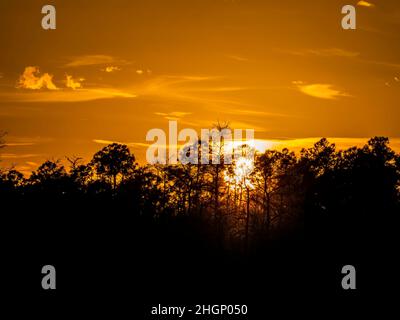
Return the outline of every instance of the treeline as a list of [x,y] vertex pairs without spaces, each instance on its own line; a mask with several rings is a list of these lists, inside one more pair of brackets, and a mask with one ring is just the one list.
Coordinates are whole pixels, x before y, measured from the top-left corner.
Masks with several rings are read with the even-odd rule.
[[[339,151],[324,138],[317,142],[312,148],[304,149],[297,155],[285,148],[281,151],[269,150],[262,154],[256,153],[254,161],[237,160],[230,164],[215,164],[139,165],[127,146],[115,143],[107,146],[95,154],[90,162],[85,163],[79,158],[67,158],[69,164],[67,168],[59,161],[45,161],[28,178],[14,169],[2,169],[0,177],[0,191],[3,207],[13,208],[6,213],[11,216],[14,212],[34,215],[37,209],[47,213],[46,217],[62,215],[67,219],[73,219],[75,226],[84,220],[86,228],[97,219],[117,221],[120,216],[132,216],[131,223],[154,225],[183,223],[185,229],[207,239],[216,246],[234,250],[245,251],[267,245],[274,240],[291,235],[302,236],[306,227],[312,237],[337,237],[352,238],[355,231],[358,237],[371,232],[371,228],[397,222],[400,206],[400,156],[389,147],[389,139],[382,137],[374,137],[365,146]],[[56,218],[60,224],[64,220]]]

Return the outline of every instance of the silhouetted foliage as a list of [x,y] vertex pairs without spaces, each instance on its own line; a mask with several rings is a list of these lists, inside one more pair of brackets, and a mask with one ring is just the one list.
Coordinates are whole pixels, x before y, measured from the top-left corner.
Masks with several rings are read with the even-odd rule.
[[122,179],[130,173],[134,169],[135,165],[135,158],[130,152],[127,146],[115,143],[113,143],[105,147],[94,155],[91,163],[93,166],[97,174],[102,177],[110,178],[112,182],[113,188],[115,191],[117,184],[117,178],[119,175]]
[[[22,210],[32,210],[35,206],[55,216],[60,207],[74,214],[73,223],[89,226],[97,220],[129,216],[133,225],[120,225],[121,231],[127,233],[141,228],[163,242],[167,239],[193,239],[207,243],[206,248],[235,250],[246,252],[269,246],[276,240],[294,236],[302,239],[305,225],[310,232],[309,237],[317,242],[335,238],[339,243],[350,241],[363,242],[377,228],[390,228],[398,225],[400,190],[400,156],[389,147],[389,139],[382,137],[374,137],[362,148],[353,147],[340,152],[324,138],[319,141],[311,148],[301,150],[299,157],[285,148],[281,151],[269,150],[262,154],[256,154],[253,164],[241,164],[237,158],[230,164],[225,163],[204,165],[198,164],[154,165],[138,166],[127,146],[114,143],[97,152],[89,163],[85,163],[79,158],[67,158],[71,166],[67,169],[58,161],[45,161],[28,179],[14,169],[2,171],[0,183],[1,193],[6,201]],[[247,165],[251,165],[251,172],[245,172]],[[171,240],[177,247],[182,243]],[[111,224],[109,228],[117,228]]]

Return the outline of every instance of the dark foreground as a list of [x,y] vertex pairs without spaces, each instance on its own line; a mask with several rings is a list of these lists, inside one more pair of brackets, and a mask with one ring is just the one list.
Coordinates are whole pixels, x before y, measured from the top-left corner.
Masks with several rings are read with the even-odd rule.
[[[341,317],[357,317],[366,312],[379,311],[379,319],[385,319],[384,313],[394,308],[398,293],[399,213],[400,157],[389,148],[387,138],[370,139],[367,146],[338,152],[324,138],[311,149],[303,150],[299,159],[293,153],[269,151],[256,157],[255,170],[249,178],[254,188],[245,190],[242,185],[228,186],[221,172],[233,172],[230,167],[214,166],[203,167],[187,166],[142,168],[137,166],[127,147],[116,144],[105,147],[87,165],[74,162],[68,172],[58,163],[47,161],[28,180],[13,170],[2,173],[0,187],[1,213],[0,217],[2,258],[2,305],[18,318],[27,313],[57,319],[60,314],[73,318],[105,316],[109,318],[158,319],[177,319],[177,316],[150,315],[153,306],[184,306],[195,310],[195,305],[248,305],[248,314],[243,316],[185,314],[183,318],[228,319],[269,319],[305,316],[319,319],[327,314]],[[44,290],[41,285],[43,265],[53,265],[56,270],[56,290]],[[342,267],[350,264],[356,269],[356,290],[342,289]]]
[[[51,208],[40,207],[41,211],[17,212],[3,212],[2,234],[3,252],[2,290],[6,291],[5,306],[11,306],[14,314],[29,312],[52,316],[61,312],[74,317],[101,315],[107,314],[114,319],[129,316],[135,318],[165,319],[150,314],[151,307],[156,305],[189,306],[200,304],[248,304],[248,319],[262,319],[272,315],[318,315],[320,308],[328,307],[331,312],[358,312],[374,308],[385,298],[387,303],[396,297],[398,266],[396,261],[397,243],[388,236],[360,243],[354,238],[339,234],[332,240],[318,230],[297,230],[249,253],[225,251],[210,243],[195,223],[184,219],[162,222],[156,225],[139,218],[134,219],[128,214],[104,206],[104,212],[92,212],[88,208],[81,212],[71,212],[68,207],[58,211],[56,219]],[[341,286],[341,268],[347,264],[355,265],[357,272],[357,290],[344,291]],[[47,264],[55,265],[57,275],[57,289],[45,291],[41,287],[41,268]],[[385,233],[377,231],[376,236],[383,237]],[[204,317],[212,320],[222,316]],[[185,319],[192,317],[185,314]]]

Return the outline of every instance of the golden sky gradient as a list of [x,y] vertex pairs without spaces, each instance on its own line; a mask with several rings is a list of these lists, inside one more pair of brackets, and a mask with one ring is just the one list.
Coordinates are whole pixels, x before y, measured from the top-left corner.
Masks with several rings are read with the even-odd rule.
[[[50,1],[57,9],[57,29],[45,31],[41,27],[43,1],[1,0],[0,8],[0,130],[7,131],[7,147],[1,151],[1,167],[15,167],[28,173],[44,160],[76,155],[88,159],[107,142],[117,141],[128,144],[139,160],[144,161],[146,132],[153,128],[168,128],[168,119],[178,119],[179,128],[208,128],[217,121],[229,121],[233,128],[255,129],[255,139],[268,140],[268,146],[278,148],[285,146],[296,148],[310,145],[320,137],[329,137],[341,147],[364,144],[371,136],[382,135],[390,137],[396,150],[400,150],[400,2],[396,0],[346,1],[179,0]],[[357,5],[357,30],[342,30],[341,25],[341,7],[347,4]]]

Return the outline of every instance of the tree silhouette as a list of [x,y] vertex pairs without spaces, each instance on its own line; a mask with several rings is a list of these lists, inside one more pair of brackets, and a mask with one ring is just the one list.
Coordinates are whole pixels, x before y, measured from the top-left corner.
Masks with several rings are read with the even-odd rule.
[[[207,157],[211,158],[218,151],[222,162],[218,164],[203,164],[150,165],[138,166],[127,146],[115,143],[108,145],[94,155],[93,159],[88,163],[77,157],[67,158],[70,168],[65,168],[61,161],[45,161],[27,179],[15,169],[3,170],[0,175],[0,193],[11,205],[27,209],[36,206],[47,207],[51,213],[59,206],[61,210],[84,212],[74,223],[89,226],[109,211],[119,211],[136,218],[137,227],[146,230],[159,230],[152,236],[163,237],[161,243],[171,236],[170,230],[183,237],[199,237],[220,250],[224,248],[249,253],[289,234],[302,234],[305,223],[314,242],[328,243],[332,238],[338,243],[367,241],[370,230],[394,228],[398,226],[398,213],[400,209],[400,156],[391,149],[387,137],[374,137],[362,148],[353,147],[342,151],[336,151],[335,145],[323,138],[310,148],[302,150],[298,156],[288,150],[268,150],[263,153],[256,153],[254,162],[236,157],[231,165],[224,162],[222,148],[214,149],[210,148]],[[197,157],[201,158],[201,141],[196,145]],[[246,154],[247,146],[243,145],[237,151],[242,155]],[[96,218],[85,218],[89,213],[95,214]]]
[[13,191],[18,191],[18,189],[23,187],[26,181],[22,173],[14,169],[11,169],[7,171],[2,173],[0,171],[0,179],[1,189],[8,192]]
[[91,163],[96,171],[98,175],[107,177],[111,179],[114,192],[116,190],[117,182],[117,177],[119,176],[123,177],[128,175],[135,167],[135,157],[130,153],[129,148],[125,145],[114,143],[105,147],[94,155]]
[[51,181],[55,181],[65,176],[66,176],[66,171],[63,165],[61,165],[59,160],[55,161],[46,160],[41,166],[40,164],[39,168],[34,172],[33,172],[30,178],[31,182],[39,184],[43,184]]
[[82,163],[83,159],[78,157],[68,158],[67,156],[67,159],[70,164],[70,171],[69,173],[71,178],[76,185],[80,190],[84,191],[86,186],[93,180],[93,169],[91,163],[87,164]]

